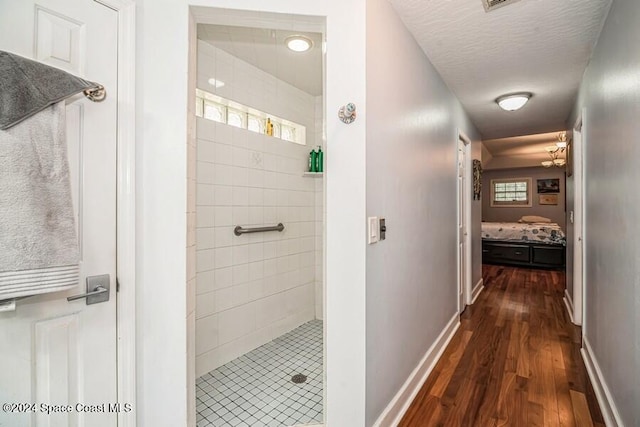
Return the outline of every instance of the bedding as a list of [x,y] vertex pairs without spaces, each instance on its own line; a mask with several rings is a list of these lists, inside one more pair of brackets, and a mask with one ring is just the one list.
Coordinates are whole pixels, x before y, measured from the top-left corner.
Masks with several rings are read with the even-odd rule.
[[523,216],[517,221],[520,223],[552,223],[551,219],[545,217],[539,216],[535,216],[531,215],[529,216]]
[[519,223],[497,222],[482,222],[481,229],[482,240],[507,241],[512,242],[549,244],[566,246],[566,238],[564,233],[559,225],[555,223]]

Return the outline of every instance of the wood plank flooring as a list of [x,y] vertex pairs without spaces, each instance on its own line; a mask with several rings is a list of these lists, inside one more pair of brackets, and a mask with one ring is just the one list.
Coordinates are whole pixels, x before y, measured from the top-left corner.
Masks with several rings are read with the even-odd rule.
[[542,426],[604,427],[604,422],[580,354],[580,330],[570,322],[563,301],[565,272],[489,265],[483,265],[484,290],[474,305],[468,307],[461,317],[461,326],[400,423],[400,427],[421,426],[506,426],[515,427]]

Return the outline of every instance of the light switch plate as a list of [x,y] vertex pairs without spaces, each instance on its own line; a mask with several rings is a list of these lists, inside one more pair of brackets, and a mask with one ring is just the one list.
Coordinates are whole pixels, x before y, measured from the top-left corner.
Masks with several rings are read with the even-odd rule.
[[373,244],[379,241],[379,222],[378,217],[369,217],[368,220],[368,244]]

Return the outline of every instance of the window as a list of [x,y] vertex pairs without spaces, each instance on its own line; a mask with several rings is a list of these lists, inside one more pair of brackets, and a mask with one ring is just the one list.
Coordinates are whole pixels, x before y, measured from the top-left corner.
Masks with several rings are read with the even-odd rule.
[[531,178],[509,178],[507,179],[497,179],[491,180],[491,207],[531,207]]
[[266,122],[268,118],[273,126],[273,134],[268,136],[302,145],[306,145],[306,128],[301,125],[272,115],[221,97],[196,88],[196,116],[239,128],[246,129],[254,133],[266,134]]
[[223,105],[218,104],[210,101],[204,101],[203,117],[221,123],[225,123],[226,119],[225,115],[226,111]]
[[260,133],[265,133],[265,121],[256,116],[249,114],[248,115],[248,120],[247,129],[253,132]]

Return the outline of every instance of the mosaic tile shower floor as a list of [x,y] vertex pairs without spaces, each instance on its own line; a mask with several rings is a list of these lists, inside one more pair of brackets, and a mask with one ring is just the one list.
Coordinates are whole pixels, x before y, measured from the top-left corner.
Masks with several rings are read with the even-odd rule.
[[[196,382],[197,427],[217,426],[272,427],[291,426],[305,424],[321,423],[323,419],[323,341],[322,320],[313,320],[238,358],[198,378]],[[292,377],[297,374],[307,375],[306,382],[299,384],[292,382]]]

